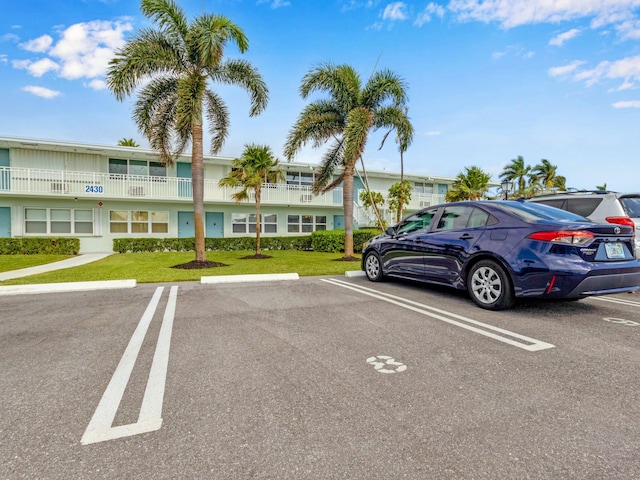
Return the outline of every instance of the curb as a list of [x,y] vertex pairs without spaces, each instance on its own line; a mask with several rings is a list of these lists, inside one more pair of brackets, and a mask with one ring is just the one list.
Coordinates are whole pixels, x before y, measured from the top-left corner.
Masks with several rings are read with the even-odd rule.
[[298,280],[300,276],[296,273],[287,273],[283,274],[257,274],[235,275],[209,276],[205,277],[201,277],[201,284],[233,283],[246,282],[257,282],[283,280]]
[[136,280],[114,280],[110,281],[73,282],[65,283],[41,284],[30,285],[0,286],[0,295],[10,295],[29,294],[48,293],[71,292],[104,289],[117,289],[132,288],[136,286]]
[[365,276],[365,272],[361,270],[357,270],[359,271],[346,271],[345,273],[345,277],[350,278],[360,277],[364,277]]

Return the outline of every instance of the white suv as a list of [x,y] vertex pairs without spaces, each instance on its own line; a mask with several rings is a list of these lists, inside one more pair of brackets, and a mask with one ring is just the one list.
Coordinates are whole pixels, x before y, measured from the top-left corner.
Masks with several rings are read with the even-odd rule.
[[635,256],[640,259],[640,193],[624,194],[606,191],[578,191],[574,192],[564,192],[555,194],[532,197],[529,201],[541,203],[568,211],[587,218],[594,222],[601,223],[611,223],[632,226],[635,231]]

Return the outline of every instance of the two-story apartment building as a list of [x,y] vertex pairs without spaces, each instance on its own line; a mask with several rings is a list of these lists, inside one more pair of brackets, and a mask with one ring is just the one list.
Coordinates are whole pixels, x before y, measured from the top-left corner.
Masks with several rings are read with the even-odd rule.
[[[81,253],[113,251],[113,238],[134,237],[194,237],[190,155],[181,156],[172,166],[160,164],[157,157],[151,150],[142,148],[96,145],[47,140],[0,136],[0,237],[67,236],[80,238]],[[316,196],[311,193],[315,165],[285,162],[280,165],[287,180],[281,183],[264,185],[262,197],[262,231],[265,236],[303,235],[319,230],[344,228],[342,193],[340,189]],[[251,202],[236,203],[231,196],[235,190],[219,186],[218,182],[231,171],[231,158],[205,156],[205,233],[207,237],[253,236],[255,229],[255,205]],[[409,212],[442,201],[453,178],[406,174],[405,178],[411,182],[414,188]],[[376,171],[367,171],[369,187],[386,195],[390,186],[399,180],[399,174]],[[356,178],[354,201],[354,227],[359,228],[373,223],[372,215],[360,206],[358,192],[363,189],[363,180]],[[382,210],[391,220],[390,212]]]

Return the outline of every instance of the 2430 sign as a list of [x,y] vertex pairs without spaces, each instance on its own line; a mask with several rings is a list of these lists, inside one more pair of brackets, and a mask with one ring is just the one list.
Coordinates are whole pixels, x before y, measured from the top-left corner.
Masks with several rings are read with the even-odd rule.
[[84,189],[84,193],[95,194],[103,194],[104,192],[104,187],[101,185],[93,185],[87,184]]

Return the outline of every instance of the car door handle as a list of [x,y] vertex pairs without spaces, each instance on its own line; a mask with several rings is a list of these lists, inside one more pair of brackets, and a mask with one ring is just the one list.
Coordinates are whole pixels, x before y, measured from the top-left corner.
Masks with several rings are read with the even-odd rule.
[[474,238],[473,236],[467,233],[466,233],[459,237],[459,239],[464,240],[468,240]]

